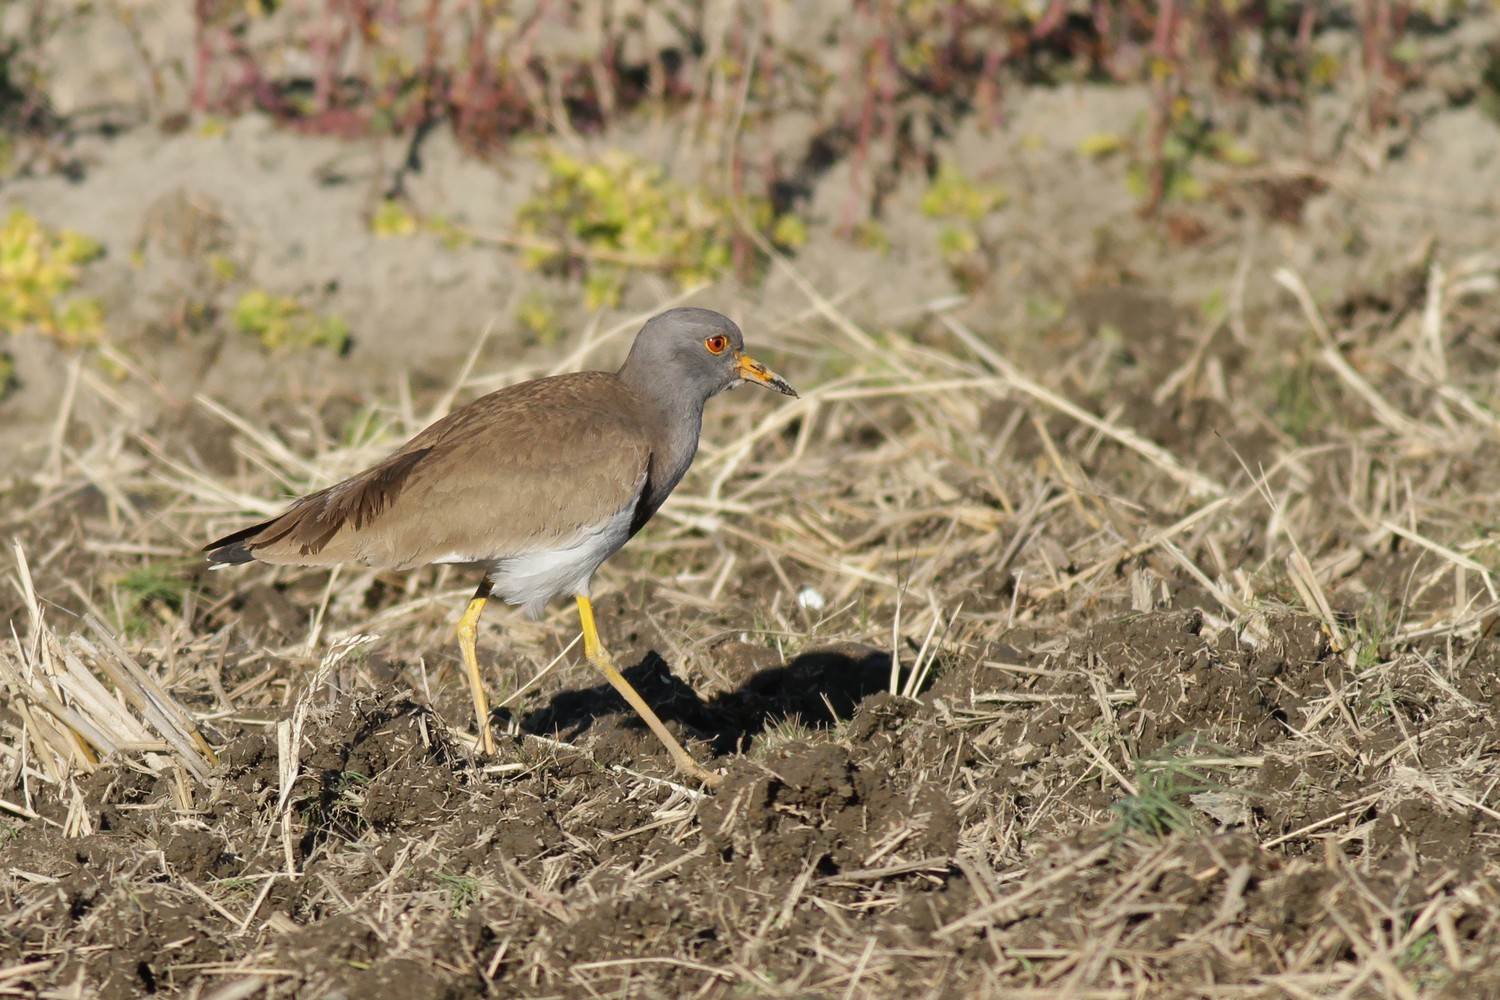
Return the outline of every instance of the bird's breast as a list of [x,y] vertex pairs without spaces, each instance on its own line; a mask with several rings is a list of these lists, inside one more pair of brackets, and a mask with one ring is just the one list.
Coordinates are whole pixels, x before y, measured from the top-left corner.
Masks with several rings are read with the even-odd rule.
[[540,616],[548,602],[559,596],[588,595],[591,578],[600,565],[623,546],[630,536],[635,504],[633,500],[604,522],[555,545],[535,549],[496,560],[490,573],[495,592],[511,605],[524,605],[526,613],[533,618]]

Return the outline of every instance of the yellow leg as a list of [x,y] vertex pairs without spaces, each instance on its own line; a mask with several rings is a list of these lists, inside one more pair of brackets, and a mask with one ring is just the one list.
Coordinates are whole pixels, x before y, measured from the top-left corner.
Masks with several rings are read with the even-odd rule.
[[679,771],[711,788],[717,788],[722,782],[722,776],[709,771],[697,763],[669,732],[659,718],[618,670],[600,643],[589,597],[578,594],[577,601],[581,621],[587,659],[600,670],[608,681],[632,707],[665,746]]
[[477,635],[477,625],[492,588],[492,583],[487,576],[480,584],[457,625],[457,633],[471,691],[475,712],[481,752],[487,756],[495,754],[496,748],[489,722],[489,708],[477,660],[475,646]]

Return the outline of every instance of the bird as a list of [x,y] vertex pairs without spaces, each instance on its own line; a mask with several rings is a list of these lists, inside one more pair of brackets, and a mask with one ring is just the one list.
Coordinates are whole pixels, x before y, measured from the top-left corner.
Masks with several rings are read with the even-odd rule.
[[796,398],[792,384],[745,353],[743,332],[733,320],[708,308],[678,307],[655,315],[642,326],[619,370],[576,372],[516,383],[478,398],[436,421],[383,460],[363,472],[295,500],[282,514],[214,540],[202,548],[212,570],[248,563],[326,567],[349,563],[398,571],[431,564],[455,564],[481,573],[480,580],[455,629],[477,720],[479,751],[493,756],[495,745],[476,647],[478,622],[492,595],[536,618],[555,597],[575,598],[587,657],[662,742],[680,773],[711,788],[723,779],[694,760],[620,672],[599,638],[590,596],[592,580],[600,565],[642,529],[682,480],[697,453],[706,401],[747,381]]

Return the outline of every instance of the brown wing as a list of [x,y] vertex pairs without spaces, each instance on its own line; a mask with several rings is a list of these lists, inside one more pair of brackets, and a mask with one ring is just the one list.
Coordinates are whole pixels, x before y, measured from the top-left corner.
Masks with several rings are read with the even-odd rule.
[[650,437],[636,413],[633,396],[607,373],[580,373],[522,383],[484,396],[433,424],[380,464],[356,476],[296,501],[284,514],[215,541],[205,548],[213,565],[226,565],[255,559],[278,564],[319,565],[354,562],[401,569],[437,561],[485,561],[566,543],[584,530],[603,522],[639,495],[650,461]]

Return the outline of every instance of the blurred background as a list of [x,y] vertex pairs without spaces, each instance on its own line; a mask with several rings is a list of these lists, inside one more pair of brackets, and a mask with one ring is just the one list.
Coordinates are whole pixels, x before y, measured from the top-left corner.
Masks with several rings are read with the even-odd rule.
[[1385,281],[1421,259],[1429,237],[1454,260],[1490,245],[1499,76],[1494,9],[1489,3],[1051,2],[502,2],[491,0],[138,3],[7,0],[0,23],[6,246],[52,248],[8,280],[36,286],[6,310],[6,429],[49,417],[71,352],[100,343],[147,366],[178,399],[202,390],[233,403],[257,403],[308,387],[389,393],[398,371],[443,382],[489,326],[485,364],[559,342],[595,317],[642,313],[689,291],[734,313],[762,343],[817,314],[804,281],[859,324],[921,332],[935,307],[980,320],[985,338],[1027,349],[1050,337],[1063,346],[1106,325],[1134,346],[1234,304],[1236,337],[1285,294],[1261,275],[1292,265],[1319,294]]

